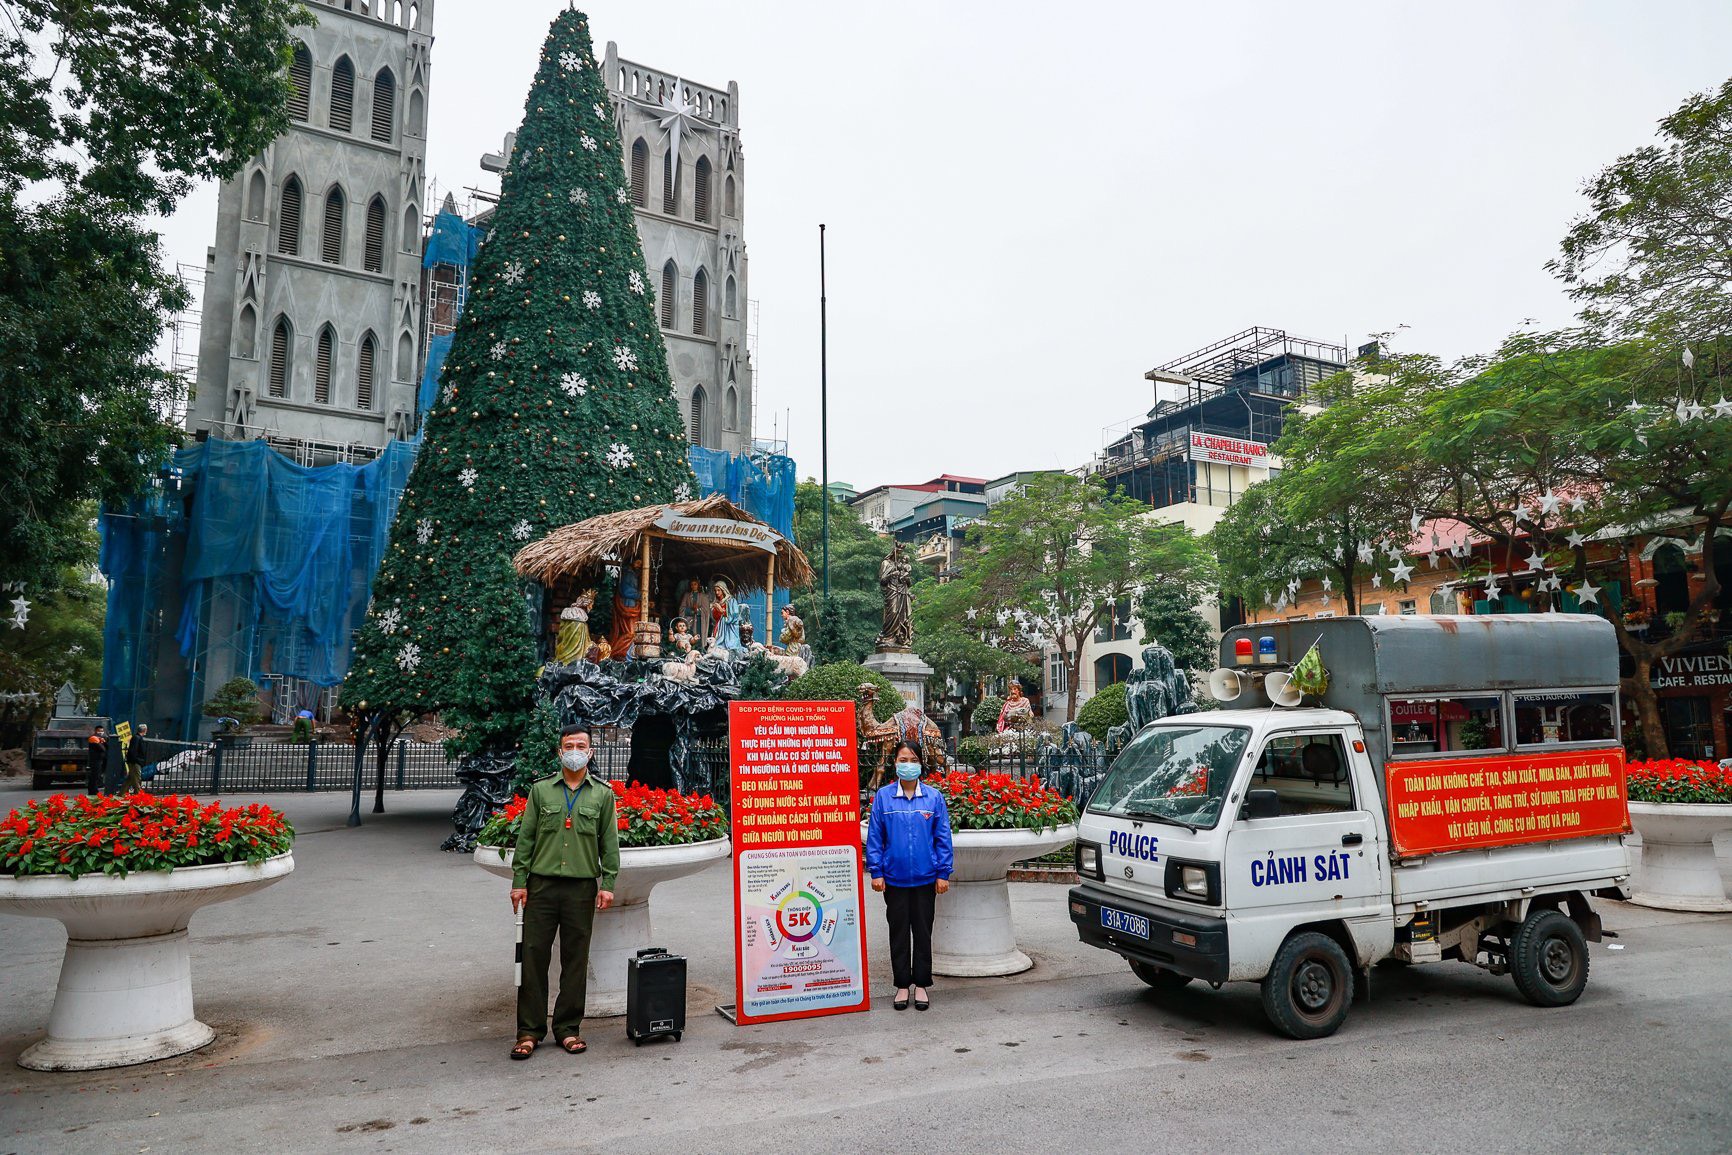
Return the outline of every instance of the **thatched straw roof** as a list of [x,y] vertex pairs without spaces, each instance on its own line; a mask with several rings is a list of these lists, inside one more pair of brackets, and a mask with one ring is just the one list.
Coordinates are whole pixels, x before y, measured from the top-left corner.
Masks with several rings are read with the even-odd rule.
[[[727,520],[767,528],[763,523],[718,494],[704,499],[619,511],[561,527],[520,550],[512,559],[518,574],[551,585],[563,578],[593,579],[606,564],[635,565],[645,534],[665,540],[664,551],[677,551],[682,566],[708,579],[724,576],[735,590],[762,588],[767,574],[768,550],[749,545],[669,536],[656,524],[669,509],[684,518]],[[804,553],[787,540],[776,534],[776,585],[796,588],[811,585],[814,573]]]

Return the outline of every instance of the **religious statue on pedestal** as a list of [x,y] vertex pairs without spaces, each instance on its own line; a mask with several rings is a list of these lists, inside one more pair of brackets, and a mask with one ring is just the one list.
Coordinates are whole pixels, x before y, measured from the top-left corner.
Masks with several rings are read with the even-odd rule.
[[559,663],[568,664],[585,658],[591,644],[588,616],[595,603],[596,591],[592,588],[584,591],[559,614],[559,626],[555,644],[554,660]]
[[679,600],[677,610],[679,617],[688,621],[696,632],[694,642],[706,642],[710,636],[709,622],[710,618],[711,595],[703,589],[702,584],[698,579],[694,578],[687,583],[687,587]]
[[1033,721],[1032,705],[1026,696],[1019,681],[1012,680],[996,724],[996,732],[1002,734],[1009,730],[1019,730],[1027,728]]
[[897,542],[881,564],[879,580],[883,601],[883,630],[876,642],[880,650],[909,651],[912,642],[911,564],[901,542]]
[[609,640],[612,653],[618,656],[629,656],[629,651],[634,642],[637,624],[642,612],[640,583],[637,573],[629,568],[624,568],[612,602],[613,615]]
[[789,654],[797,654],[805,644],[805,635],[803,621],[794,611],[792,605],[785,605],[781,611],[783,627],[779,639],[783,652]]
[[711,628],[710,635],[713,644],[734,652],[741,652],[746,648],[741,636],[741,608],[725,580],[718,578],[713,584],[709,616]]

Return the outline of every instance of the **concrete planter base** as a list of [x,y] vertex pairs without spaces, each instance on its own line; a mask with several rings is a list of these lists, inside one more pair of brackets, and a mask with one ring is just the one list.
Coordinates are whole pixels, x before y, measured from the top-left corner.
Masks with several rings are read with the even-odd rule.
[[[621,871],[614,890],[614,905],[596,914],[590,946],[585,1011],[586,1018],[622,1017],[626,1011],[627,961],[652,943],[650,904],[651,891],[659,883],[696,873],[730,855],[730,839],[721,839],[673,846],[621,848]],[[488,872],[507,879],[512,878],[512,849],[478,846],[473,854],[474,862]]]
[[187,925],[200,908],[260,890],[288,875],[295,867],[290,853],[257,864],[229,863],[118,875],[0,877],[0,913],[57,919],[67,927],[68,939],[46,1039],[27,1049],[17,1062],[28,1069],[54,1071],[91,1070],[149,1062],[194,1050],[211,1042],[215,1032],[194,1017]]
[[1642,861],[1634,883],[1632,902],[1649,907],[1692,912],[1732,912],[1732,903],[1720,875],[1713,842],[1715,835],[1732,830],[1732,804],[1680,803],[1645,803],[1629,802],[1630,817],[1642,836]]

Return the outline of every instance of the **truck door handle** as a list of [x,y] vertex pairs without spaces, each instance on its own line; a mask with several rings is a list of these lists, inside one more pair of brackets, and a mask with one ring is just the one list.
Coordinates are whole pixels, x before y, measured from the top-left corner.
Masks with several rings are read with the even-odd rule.
[[1359,845],[1363,843],[1364,837],[1362,833],[1350,833],[1342,835],[1341,844],[1345,846]]

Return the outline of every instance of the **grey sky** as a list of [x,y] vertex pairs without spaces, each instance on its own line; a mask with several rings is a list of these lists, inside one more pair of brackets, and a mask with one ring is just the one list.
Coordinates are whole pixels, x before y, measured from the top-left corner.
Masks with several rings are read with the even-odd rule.
[[[791,408],[792,451],[804,476],[818,473],[817,222],[829,225],[831,477],[860,485],[1079,464],[1099,447],[1101,429],[1150,405],[1148,367],[1255,323],[1338,342],[1407,324],[1401,346],[1451,356],[1487,350],[1525,318],[1563,324],[1574,310],[1543,267],[1578,207],[1580,183],[1598,167],[1650,139],[1656,119],[1731,74],[1732,3],[1683,3],[882,3],[871,5],[590,0],[598,56],[612,38],[623,56],[713,85],[740,82],[752,296],[760,305],[758,436]],[[476,164],[517,123],[546,25],[565,0],[441,0],[436,12],[428,170],[441,189],[497,183]],[[214,224],[214,191],[194,196],[164,228],[170,258],[202,265]]]

